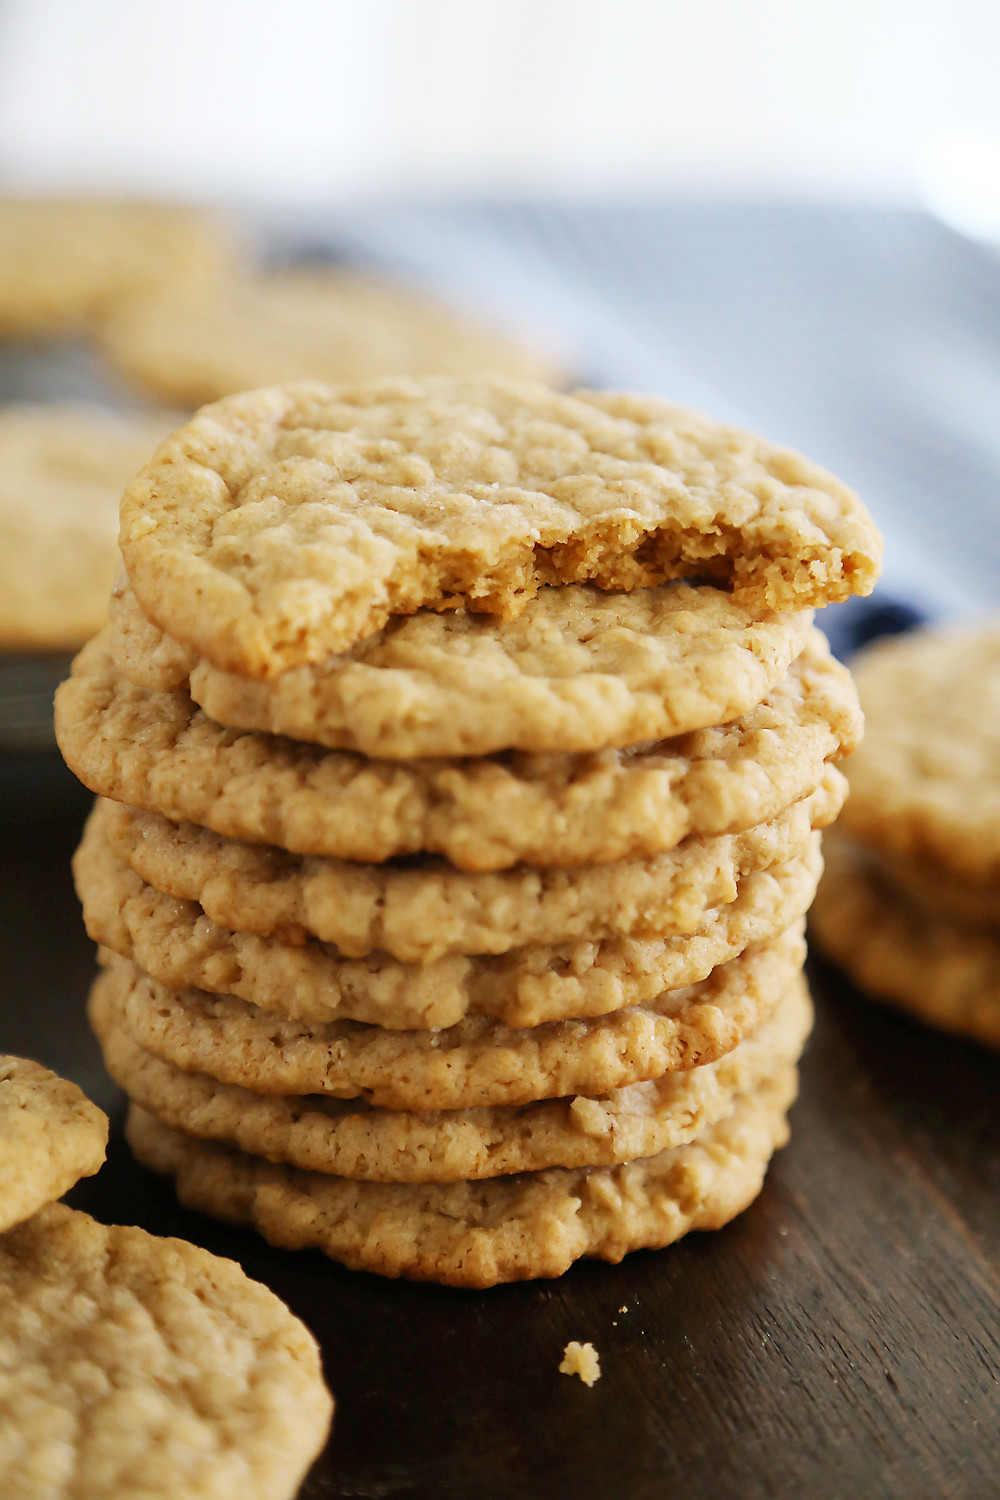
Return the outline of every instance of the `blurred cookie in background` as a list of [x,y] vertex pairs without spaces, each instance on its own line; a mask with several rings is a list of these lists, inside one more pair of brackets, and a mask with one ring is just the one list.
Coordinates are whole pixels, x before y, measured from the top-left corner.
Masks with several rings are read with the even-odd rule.
[[108,595],[118,564],[118,505],[122,490],[178,420],[172,413],[123,416],[88,407],[14,405],[0,411],[0,652],[73,651],[106,624]]
[[106,622],[108,591],[118,567],[118,503],[123,488],[178,420],[173,413],[121,415],[87,405],[15,405],[0,409],[0,791],[4,805],[2,822],[29,815],[42,803],[73,789],[53,751],[52,699],[56,686],[68,673],[72,653]]
[[566,376],[555,355],[526,347],[430,298],[371,276],[326,267],[311,267],[231,277],[222,296],[214,289],[187,284],[124,300],[111,307],[99,330],[102,346],[114,365],[162,399],[192,407],[236,392],[305,378],[338,384],[391,374],[470,375],[489,372],[559,384]]
[[207,290],[235,272],[237,244],[221,221],[206,211],[190,207],[138,201],[101,201],[69,198],[36,199],[0,198],[0,336],[26,338],[79,332],[113,308],[118,299],[144,291],[198,287]]
[[922,630],[880,641],[860,654],[852,665],[866,719],[866,738],[845,767],[852,790],[838,830],[827,843],[827,868],[812,912],[811,931],[818,946],[864,988],[934,1024],[1000,1047],[1000,620],[972,627]]

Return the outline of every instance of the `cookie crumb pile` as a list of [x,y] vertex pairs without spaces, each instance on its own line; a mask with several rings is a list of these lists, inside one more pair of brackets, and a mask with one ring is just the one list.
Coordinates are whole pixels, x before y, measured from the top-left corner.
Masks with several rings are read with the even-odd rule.
[[849,766],[851,796],[843,827],[830,842],[827,867],[811,921],[816,943],[866,990],[909,1011],[929,1023],[1000,1047],[1000,621],[971,627],[923,630],[879,641],[855,658],[856,677],[868,725],[864,744]]
[[106,1226],[54,1200],[104,1163],[109,1121],[73,1084],[26,1059],[2,1056],[0,1060],[0,1470],[10,1495],[61,1500],[122,1500],[159,1495],[245,1496],[260,1500],[289,1500],[327,1436],[332,1410],[314,1339],[278,1298],[230,1262],[180,1240],[159,1238],[137,1228]]
[[184,1203],[256,1229],[275,1245],[316,1248],[354,1268],[475,1287],[562,1272],[581,1255],[610,1259],[727,1222],[757,1195],[772,1151],[783,1142],[811,1011],[802,975],[803,921],[820,873],[819,832],[838,815],[846,784],[835,762],[855,747],[862,726],[854,687],[811,624],[811,607],[874,585],[880,538],[851,491],[793,454],[654,400],[584,392],[571,396],[500,378],[379,381],[344,390],[305,384],[250,393],[207,407],[160,450],[122,499],[122,547],[128,578],[115,593],[111,628],[84,649],[57,698],[57,736],[70,767],[100,796],[74,863],[86,924],[102,955],[89,1009],[109,1069],[132,1099],[128,1136],[139,1159],[173,1178]]

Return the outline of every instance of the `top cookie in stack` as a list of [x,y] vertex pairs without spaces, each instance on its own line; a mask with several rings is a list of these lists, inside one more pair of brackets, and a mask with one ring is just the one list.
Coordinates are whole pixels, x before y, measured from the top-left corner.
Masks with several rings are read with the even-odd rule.
[[122,549],[129,579],[116,592],[111,630],[84,650],[56,705],[59,739],[69,764],[103,798],[76,858],[78,889],[106,966],[90,1008],[110,1068],[135,1101],[130,1136],[141,1158],[175,1176],[187,1202],[256,1226],[275,1243],[318,1246],[352,1266],[473,1285],[559,1272],[584,1253],[610,1258],[727,1221],[756,1195],[795,1090],[795,1063],[809,1025],[800,927],[819,875],[817,832],[838,814],[844,780],[831,764],[856,744],[861,724],[852,684],[811,626],[810,606],[870,589],[878,573],[880,539],[854,495],[797,456],[654,400],[586,393],[570,396],[508,380],[386,380],[345,391],[302,385],[252,393],[209,406],[161,448],[122,500]]

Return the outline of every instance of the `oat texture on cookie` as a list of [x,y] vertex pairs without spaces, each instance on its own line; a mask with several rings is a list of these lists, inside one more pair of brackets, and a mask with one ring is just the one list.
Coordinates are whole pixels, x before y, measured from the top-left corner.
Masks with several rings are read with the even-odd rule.
[[106,1226],[61,1204],[53,1204],[0,1237],[0,1469],[10,1494],[67,1500],[146,1500],[196,1494],[207,1499],[292,1500],[310,1463],[326,1441],[332,1410],[314,1339],[278,1298],[230,1262],[181,1240],[155,1237],[138,1228]]
[[772,1153],[783,1143],[812,1011],[802,975],[804,919],[821,872],[820,836],[844,802],[841,761],[861,738],[857,692],[810,621],[812,606],[870,588],[878,571],[878,533],[853,495],[806,460],[653,399],[550,390],[502,378],[396,378],[347,389],[297,385],[231,398],[203,411],[148,464],[121,504],[125,575],[113,592],[110,627],[84,649],[56,699],[57,736],[68,763],[100,798],[73,863],[78,891],[102,964],[88,1004],[109,1070],[132,1100],[128,1137],[139,1160],[174,1179],[180,1200],[289,1248],[314,1248],[352,1268],[471,1287],[560,1274],[582,1255],[609,1259],[723,1225],[756,1197]]
[[816,943],[865,989],[939,1027],[1000,1046],[1000,624],[995,620],[972,626],[926,629],[876,643],[855,658],[855,671],[869,726],[864,743],[849,765],[851,800],[817,900],[813,926]]
[[37,1210],[60,1198],[81,1178],[96,1173],[104,1162],[108,1133],[108,1118],[73,1084],[31,1060],[0,1054],[0,1233],[31,1217]]
[[0,1060],[0,1470],[10,1495],[27,1500],[148,1500],[185,1495],[290,1500],[328,1433],[333,1404],[323,1381],[318,1348],[305,1326],[270,1291],[246,1277],[237,1265],[180,1240],[158,1238],[138,1228],[108,1227],[54,1200],[104,1163],[109,1121],[73,1083],[28,1060],[4,1055]]
[[458,606],[511,619],[542,586],[591,582],[607,590],[632,590],[679,578],[713,581],[752,609],[795,611],[871,590],[879,571],[881,541],[860,501],[837,480],[793,453],[654,399],[586,392],[566,396],[543,386],[501,379],[458,380],[443,378],[379,380],[355,387],[294,384],[228,398],[199,412],[150,463],[122,497],[120,544],[129,578],[143,613],[166,633],[224,670],[262,678],[342,652],[382,628],[392,616]]

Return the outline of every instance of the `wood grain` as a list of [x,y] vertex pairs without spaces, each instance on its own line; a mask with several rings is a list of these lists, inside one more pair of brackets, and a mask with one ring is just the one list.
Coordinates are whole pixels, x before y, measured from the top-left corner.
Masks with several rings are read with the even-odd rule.
[[[102,1218],[184,1236],[234,1258],[286,1299],[319,1336],[339,1408],[333,1438],[302,1492],[304,1497],[648,1497],[676,1494],[687,1500],[897,1500],[980,1500],[1000,1493],[1000,1059],[864,1002],[828,968],[813,968],[819,1023],[805,1061],[791,1144],[776,1160],[760,1200],[725,1232],[693,1237],[668,1251],[633,1255],[619,1267],[582,1263],[557,1282],[527,1284],[476,1294],[390,1282],[344,1271],[315,1255],[287,1255],[176,1208],[169,1188],[133,1165],[120,1137],[121,1104],[83,1022],[83,999],[94,965],[70,882],[68,864],[87,802],[66,783],[37,819],[6,775],[0,850],[0,1050],[31,1054],[79,1083],[115,1120],[109,1163],[101,1175],[75,1189],[70,1201]],[[600,1353],[603,1379],[591,1389],[556,1372],[570,1338],[593,1341]]]

